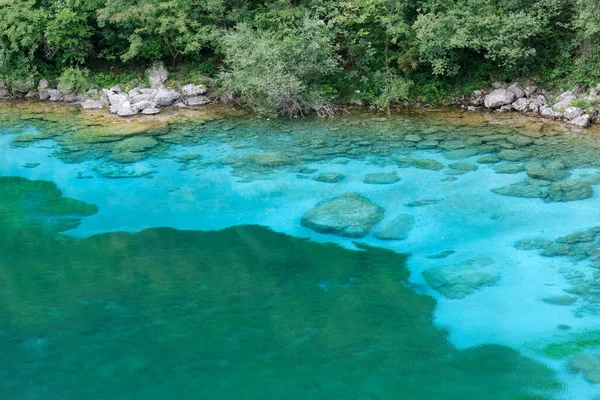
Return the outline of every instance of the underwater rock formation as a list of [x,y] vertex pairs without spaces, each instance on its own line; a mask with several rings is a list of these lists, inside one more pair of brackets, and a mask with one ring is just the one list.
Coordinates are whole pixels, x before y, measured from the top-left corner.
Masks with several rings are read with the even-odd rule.
[[434,289],[444,296],[450,299],[461,299],[476,292],[484,287],[496,285],[500,278],[499,273],[493,269],[494,260],[488,257],[477,257],[462,262],[458,264],[439,267],[434,267],[423,271],[423,275],[427,283]]
[[383,219],[384,211],[381,207],[373,203],[367,198],[357,193],[346,193],[331,199],[319,203],[302,217],[301,221],[301,225],[321,233],[326,233],[348,237],[355,237],[359,238],[367,235],[374,225]]

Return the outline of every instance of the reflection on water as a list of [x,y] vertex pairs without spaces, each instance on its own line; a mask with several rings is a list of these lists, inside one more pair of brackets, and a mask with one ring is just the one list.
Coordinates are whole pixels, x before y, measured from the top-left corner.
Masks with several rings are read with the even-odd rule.
[[77,223],[77,218],[94,212],[94,206],[61,197],[52,183],[15,178],[0,178],[0,355],[0,395],[5,399],[384,399],[550,399],[549,391],[558,387],[550,370],[506,347],[487,345],[458,351],[448,343],[445,332],[433,326],[432,315],[435,303],[431,297],[416,294],[407,284],[408,272],[404,267],[405,257],[391,251],[368,247],[354,251],[284,235],[256,226],[241,226],[215,232],[182,231],[159,227],[136,233],[108,233],[85,238],[71,238],[56,233]]

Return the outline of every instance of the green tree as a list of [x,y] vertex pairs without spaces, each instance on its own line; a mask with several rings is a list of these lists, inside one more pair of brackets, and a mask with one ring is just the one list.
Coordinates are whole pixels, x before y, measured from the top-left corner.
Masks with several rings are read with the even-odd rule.
[[331,35],[322,21],[306,17],[298,25],[282,31],[253,29],[248,24],[241,24],[223,37],[222,43],[227,69],[219,75],[221,83],[241,95],[244,101],[260,113],[270,115],[277,114],[290,116],[300,114],[312,109],[322,112],[326,110],[328,97],[326,91],[328,77],[338,71],[338,60],[334,53]]

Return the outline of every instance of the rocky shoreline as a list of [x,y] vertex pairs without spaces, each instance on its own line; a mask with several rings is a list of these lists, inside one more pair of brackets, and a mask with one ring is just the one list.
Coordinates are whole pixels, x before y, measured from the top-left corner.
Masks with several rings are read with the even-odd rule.
[[525,114],[538,115],[544,119],[561,120],[571,125],[582,128],[587,128],[593,123],[600,123],[600,84],[588,92],[577,86],[560,94],[554,98],[550,93],[534,84],[521,85],[517,83],[509,84],[495,81],[490,92],[479,90],[473,92],[470,98],[462,107],[474,112],[483,109],[493,110],[498,113],[515,112]]
[[[10,90],[0,80],[0,100],[29,100],[59,104],[78,105],[85,110],[106,110],[119,117],[127,118],[139,115],[151,116],[166,111],[194,108],[216,103],[232,103],[234,96],[229,92],[225,96],[210,88],[215,81],[205,77],[206,85],[190,83],[179,87],[166,86],[170,74],[161,62],[146,70],[147,84],[127,90],[119,85],[101,89],[91,88],[84,93],[78,93],[63,87],[59,83],[54,89],[46,79],[41,79],[35,91],[25,85]],[[456,103],[460,108],[472,112],[514,113],[531,117],[540,117],[544,121],[565,122],[569,125],[580,128],[587,128],[594,124],[600,123],[600,84],[588,91],[578,86],[564,92],[555,97],[549,92],[532,83],[527,84],[495,82],[490,90],[477,90]]]
[[[110,88],[97,89],[92,87],[86,93],[77,93],[58,84],[56,88],[52,88],[46,79],[39,80],[37,90],[32,90],[24,85],[11,91],[0,82],[0,99],[15,100],[27,99],[45,102],[79,104],[84,110],[92,110],[107,109],[111,113],[123,117],[132,117],[139,114],[146,115],[155,115],[166,109],[180,109],[210,104],[219,100],[219,96],[215,93],[209,93],[206,85],[190,84],[177,88],[164,86],[168,79],[169,73],[162,63],[158,63],[146,71],[148,78],[148,87],[135,87],[128,91],[117,85]],[[213,81],[207,77],[206,82],[210,85]]]

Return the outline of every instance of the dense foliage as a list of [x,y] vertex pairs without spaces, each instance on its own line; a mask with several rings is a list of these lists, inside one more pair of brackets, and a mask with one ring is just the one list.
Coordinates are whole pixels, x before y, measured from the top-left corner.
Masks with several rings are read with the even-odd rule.
[[139,73],[154,60],[163,60],[183,76],[214,75],[221,87],[237,92],[243,100],[261,112],[295,114],[312,109],[324,110],[330,100],[359,101],[381,107],[408,100],[429,104],[446,100],[449,94],[473,89],[490,80],[529,78],[558,85],[591,84],[600,78],[600,1],[593,0],[268,0],[0,0],[0,78],[11,87],[34,86],[40,77],[55,81],[59,77],[101,83],[114,83]]

